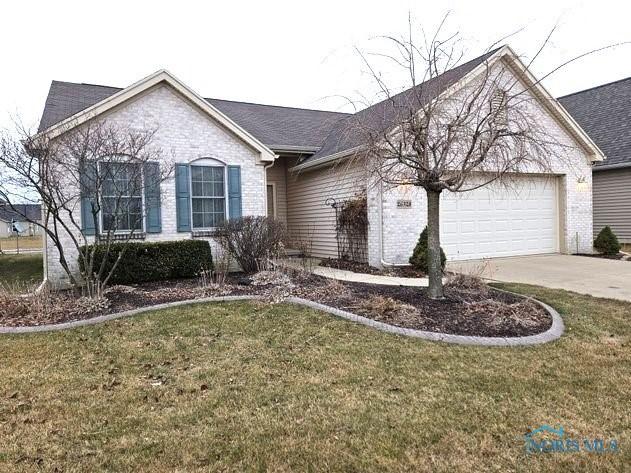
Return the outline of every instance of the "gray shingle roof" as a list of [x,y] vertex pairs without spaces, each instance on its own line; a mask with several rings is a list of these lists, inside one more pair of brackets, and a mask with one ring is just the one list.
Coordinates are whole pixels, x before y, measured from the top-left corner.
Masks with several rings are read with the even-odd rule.
[[57,81],[53,80],[51,84],[39,126],[38,131],[42,131],[59,122],[109,97],[122,89],[113,87]]
[[[306,160],[313,160],[353,148],[361,144],[362,135],[356,132],[358,122],[365,128],[380,130],[388,129],[396,123],[396,114],[407,111],[410,103],[416,100],[426,101],[441,93],[499,50],[499,48],[458,66],[436,77],[374,105],[353,115],[335,112],[266,105],[215,99],[205,99],[271,149],[291,148],[318,151]],[[123,89],[97,85],[52,81],[39,127],[39,132],[109,97]]]
[[11,222],[12,219],[18,221],[23,221],[24,219],[23,214],[32,220],[41,220],[41,205],[37,204],[13,204],[17,211],[16,213],[8,204],[0,201],[0,220],[7,222]]
[[348,116],[348,114],[335,112],[238,102],[216,99],[205,99],[269,147],[273,149],[284,146],[295,147],[319,147],[336,123]]
[[598,166],[620,165],[631,163],[631,78],[621,80],[561,97],[558,100],[599,147],[606,156],[607,160],[594,164]]
[[[396,118],[398,114],[408,112],[411,105],[416,107],[416,102],[426,103],[444,91],[502,48],[498,48],[460,65],[416,86],[358,112],[339,121],[327,137],[320,150],[311,157],[304,161],[313,161],[333,154],[351,149],[362,144],[364,133],[374,132],[378,133],[389,129],[396,124]],[[362,132],[358,133],[359,128]]]
[[[217,99],[205,99],[266,145],[273,149],[281,147],[316,148],[320,146],[335,123],[348,115],[342,113],[326,111],[257,104]],[[93,105],[123,89],[105,86],[56,81],[52,81],[39,127],[39,132]]]

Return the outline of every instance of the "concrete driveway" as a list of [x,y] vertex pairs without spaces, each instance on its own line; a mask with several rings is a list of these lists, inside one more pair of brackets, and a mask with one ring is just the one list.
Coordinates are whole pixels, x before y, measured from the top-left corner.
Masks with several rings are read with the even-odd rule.
[[600,297],[631,301],[631,261],[623,261],[579,256],[554,254],[556,255],[542,255],[455,262],[448,263],[447,270],[477,274],[487,279],[505,282],[514,282],[538,285],[553,288],[557,288]]

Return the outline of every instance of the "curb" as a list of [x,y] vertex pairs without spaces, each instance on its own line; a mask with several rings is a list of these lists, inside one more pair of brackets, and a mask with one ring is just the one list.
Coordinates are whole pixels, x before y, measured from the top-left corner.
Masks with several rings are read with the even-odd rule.
[[389,333],[428,340],[462,345],[506,347],[536,345],[553,341],[559,338],[564,332],[564,324],[561,317],[556,310],[544,303],[532,298],[528,299],[540,305],[548,312],[552,319],[552,325],[547,331],[534,335],[519,337],[490,337],[457,335],[403,328],[384,323],[315,302],[295,297],[290,297],[286,301],[296,303],[311,308],[319,310]]
[[0,334],[38,333],[43,332],[59,331],[73,328],[97,324],[109,321],[132,316],[151,311],[165,309],[185,305],[212,302],[219,302],[260,299],[260,296],[238,295],[240,296],[223,296],[184,300],[148,306],[121,312],[94,317],[89,319],[72,321],[56,324],[47,324],[35,326],[26,326],[12,327],[0,326]]
[[[544,303],[532,298],[528,298],[541,306],[552,316],[552,325],[548,330],[540,334],[520,337],[490,337],[457,335],[403,328],[387,324],[322,304],[293,296],[286,299],[287,302],[296,304],[321,311],[392,334],[460,345],[505,347],[535,345],[550,342],[559,338],[564,333],[564,325],[561,317],[556,310]],[[90,319],[67,322],[63,323],[21,327],[0,327],[0,334],[16,334],[50,332],[97,324],[109,321],[132,316],[146,312],[186,305],[213,302],[221,302],[251,300],[261,300],[262,296],[248,295],[224,296],[185,300],[149,306],[122,312],[95,317]]]

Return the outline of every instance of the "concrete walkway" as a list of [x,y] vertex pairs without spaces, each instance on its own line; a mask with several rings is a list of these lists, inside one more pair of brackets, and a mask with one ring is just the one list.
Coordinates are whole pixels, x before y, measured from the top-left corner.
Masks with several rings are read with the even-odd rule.
[[543,255],[492,259],[447,263],[447,270],[480,275],[485,278],[496,281],[524,283],[567,290],[599,297],[631,301],[631,261],[610,260],[606,259],[581,256],[554,254],[556,255]]
[[316,274],[325,277],[338,280],[376,284],[401,286],[424,287],[428,286],[428,278],[412,278],[376,275],[361,273],[321,266],[317,266],[312,270]]

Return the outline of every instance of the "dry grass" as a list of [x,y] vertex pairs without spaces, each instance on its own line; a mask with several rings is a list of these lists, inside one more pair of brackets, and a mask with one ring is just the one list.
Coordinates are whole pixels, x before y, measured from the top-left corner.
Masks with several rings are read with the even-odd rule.
[[[561,340],[544,346],[514,349],[452,346],[394,336],[297,306],[236,303],[190,306],[60,333],[0,337],[0,471],[362,471],[464,472],[477,471],[623,471],[631,462],[631,389],[631,304],[526,286],[506,287],[531,294],[555,306],[563,314],[568,332]],[[621,450],[616,454],[577,453],[526,455],[522,435],[544,423],[563,426],[570,437],[618,438]]]
[[350,288],[339,280],[331,279],[326,279],[324,284],[312,284],[309,279],[311,274],[304,271],[292,274],[292,278],[296,286],[293,292],[293,295],[316,301],[324,301],[334,299],[343,299],[352,297],[352,292]]
[[456,273],[448,276],[445,286],[445,290],[449,293],[456,293],[460,292],[482,294],[487,294],[489,291],[489,286],[484,282],[480,276],[461,273]]
[[95,298],[79,297],[68,291],[52,291],[45,289],[38,292],[34,292],[34,286],[19,282],[10,284],[0,282],[0,326],[27,325],[39,325],[43,323],[55,323],[80,318],[99,312],[109,307],[109,301],[105,298]]
[[529,300],[526,300],[514,303],[508,303],[492,299],[487,299],[468,303],[464,307],[465,314],[472,317],[485,317],[490,325],[503,326],[509,321],[525,328],[538,326],[540,322],[542,310],[540,306]]
[[386,318],[394,314],[407,315],[411,315],[417,313],[418,311],[415,307],[392,298],[378,295],[370,295],[365,299],[355,308],[360,313],[371,313],[381,318],[385,317]]

